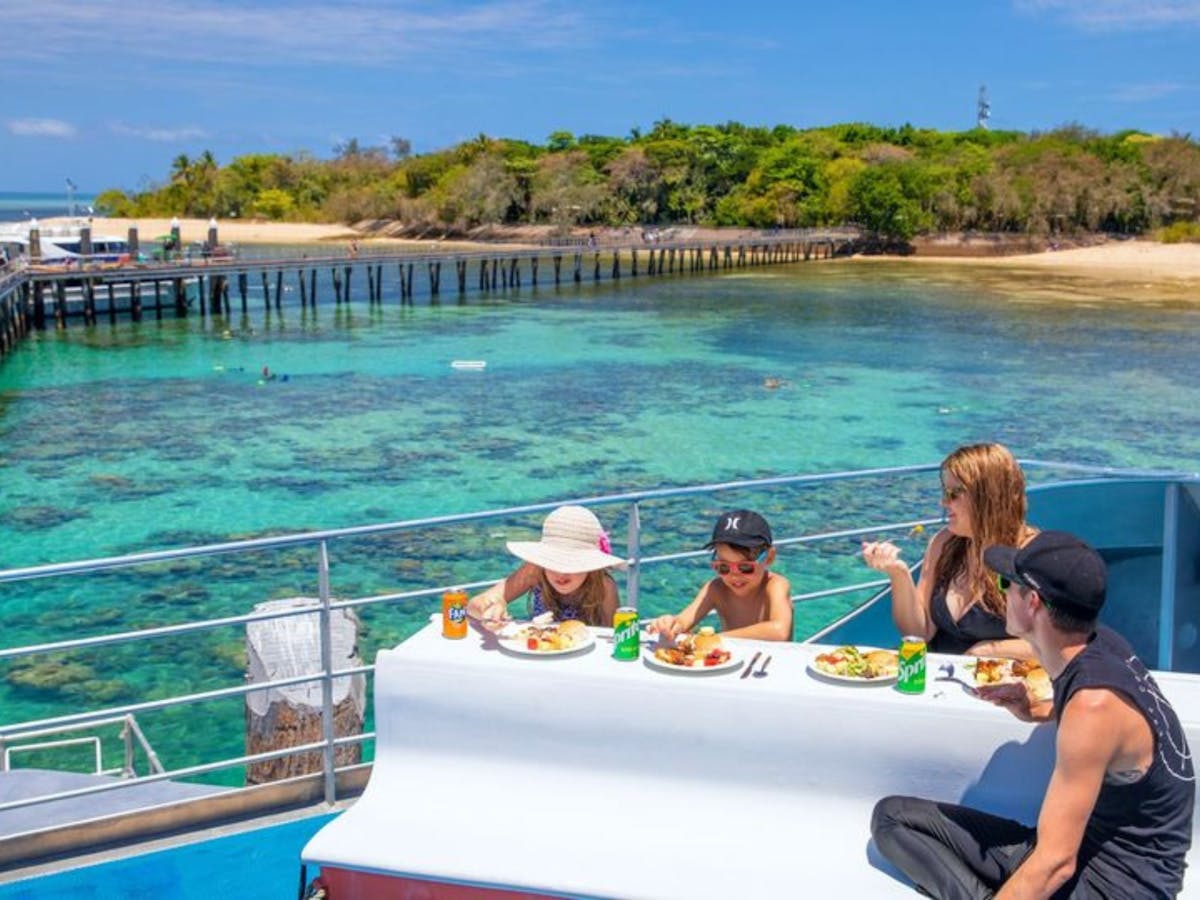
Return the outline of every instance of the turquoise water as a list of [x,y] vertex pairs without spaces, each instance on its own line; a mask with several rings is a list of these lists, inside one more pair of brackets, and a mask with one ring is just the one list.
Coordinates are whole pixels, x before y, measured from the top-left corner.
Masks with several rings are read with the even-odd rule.
[[207,900],[214,897],[227,897],[242,900],[295,900],[299,886],[300,852],[306,842],[334,815],[324,815],[101,864],[23,882],[0,885],[0,900],[164,900]]
[[[991,276],[948,268],[838,263],[801,265],[704,277],[551,288],[401,308],[397,302],[265,315],[258,304],[228,320],[168,319],[38,334],[0,367],[0,566],[6,567],[221,541],[236,537],[373,523],[650,487],[936,461],[962,442],[999,439],[1021,456],[1127,466],[1196,469],[1200,415],[1200,364],[1194,351],[1200,307],[1165,295],[1099,294],[1044,274]],[[158,566],[88,580],[57,579],[0,587],[6,645],[162,625],[196,617],[244,613],[265,598],[316,594],[313,551],[295,550]],[[240,683],[245,663],[241,628],[155,642],[152,651],[112,648],[0,666],[3,721]],[[509,567],[504,538],[531,535],[539,520],[335,543],[331,578],[336,596],[354,596],[502,576]],[[852,486],[730,498],[763,509],[781,534],[937,514],[936,477],[926,476],[871,490]],[[240,702],[138,717],[169,767],[198,762],[212,749],[240,752]],[[785,548],[778,565],[799,593],[869,576],[847,541],[809,550]],[[701,562],[689,561],[643,575],[642,607],[650,613],[681,607],[708,574]],[[368,659],[424,622],[431,606],[416,604],[401,610],[366,609],[361,649]],[[650,508],[646,514],[699,547],[724,500],[702,499]],[[798,635],[845,608],[844,599],[801,608]],[[606,509],[605,520],[621,545],[623,513]],[[454,371],[453,359],[485,359],[484,371]]]

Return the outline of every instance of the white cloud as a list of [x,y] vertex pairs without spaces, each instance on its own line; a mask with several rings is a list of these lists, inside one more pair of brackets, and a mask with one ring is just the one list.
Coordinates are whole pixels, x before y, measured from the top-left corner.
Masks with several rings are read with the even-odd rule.
[[595,29],[584,27],[579,5],[562,0],[479,0],[470,4],[446,0],[391,2],[384,0],[353,0],[347,3],[301,2],[281,6],[268,0],[212,0],[204,5],[185,0],[128,0],[115,17],[106,4],[82,4],[74,0],[41,0],[36,4],[0,4],[0,58],[28,55],[30,46],[41,52],[77,55],[80,47],[103,47],[106,60],[154,57],[177,64],[190,61],[236,64],[240,66],[334,63],[347,67],[385,65],[410,60],[411,56],[435,57],[450,50],[470,48],[489,53],[569,46],[596,38]]
[[1118,102],[1135,103],[1147,102],[1171,95],[1185,89],[1185,85],[1169,82],[1159,82],[1155,83],[1132,84],[1121,86],[1112,93],[1111,99]]
[[206,130],[197,126],[188,126],[172,128],[141,126],[133,126],[118,122],[109,125],[110,130],[114,133],[122,136],[138,138],[154,142],[173,143],[210,137]]
[[1200,26],[1200,0],[1014,0],[1018,9],[1034,13],[1048,13],[1080,27],[1099,30],[1149,29],[1178,26]]
[[24,137],[74,138],[77,132],[75,126],[62,120],[43,118],[8,120],[7,127],[11,134]]

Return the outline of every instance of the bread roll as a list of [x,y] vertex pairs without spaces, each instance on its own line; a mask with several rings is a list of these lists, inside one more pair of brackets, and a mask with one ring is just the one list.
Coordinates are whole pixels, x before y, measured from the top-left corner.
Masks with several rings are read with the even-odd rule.
[[722,637],[711,628],[703,628],[693,638],[693,647],[695,656],[701,657],[705,656],[714,650],[722,647]]
[[558,632],[565,637],[569,638],[573,643],[577,644],[585,640],[589,633],[586,624],[581,621],[572,619],[573,620],[566,620],[558,624]]

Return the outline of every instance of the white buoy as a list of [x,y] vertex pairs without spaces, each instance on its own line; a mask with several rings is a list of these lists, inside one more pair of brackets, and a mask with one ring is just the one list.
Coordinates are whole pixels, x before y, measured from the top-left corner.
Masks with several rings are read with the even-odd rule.
[[466,370],[481,370],[485,368],[487,364],[485,360],[455,360],[451,362],[451,367],[455,369]]

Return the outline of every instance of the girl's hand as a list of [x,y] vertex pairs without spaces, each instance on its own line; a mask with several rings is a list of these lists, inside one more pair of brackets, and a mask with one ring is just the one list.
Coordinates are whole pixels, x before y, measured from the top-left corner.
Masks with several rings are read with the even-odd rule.
[[664,636],[669,640],[673,640],[677,634],[681,631],[680,624],[676,616],[667,614],[659,617],[647,625],[647,629],[648,633]]
[[862,554],[864,562],[873,569],[889,574],[903,569],[907,571],[907,567],[900,558],[900,550],[896,545],[890,542],[885,541],[881,542],[862,542]]
[[490,590],[473,598],[468,602],[467,611],[469,616],[477,621],[480,626],[489,631],[495,632],[501,629],[510,619],[506,603],[504,602],[502,593],[497,594]]

